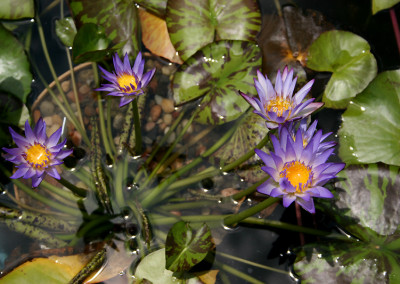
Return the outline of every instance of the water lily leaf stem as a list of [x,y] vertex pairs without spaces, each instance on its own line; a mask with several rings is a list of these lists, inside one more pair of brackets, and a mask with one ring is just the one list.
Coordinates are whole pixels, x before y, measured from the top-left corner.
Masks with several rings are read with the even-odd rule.
[[91,260],[85,266],[69,283],[70,284],[75,284],[84,283],[84,280],[91,274],[101,267],[101,266],[106,259],[107,250],[104,248],[97,252]]
[[139,112],[137,99],[134,99],[132,102],[133,110],[133,114],[135,129],[135,149],[136,155],[140,155],[142,152],[142,140],[141,129]]

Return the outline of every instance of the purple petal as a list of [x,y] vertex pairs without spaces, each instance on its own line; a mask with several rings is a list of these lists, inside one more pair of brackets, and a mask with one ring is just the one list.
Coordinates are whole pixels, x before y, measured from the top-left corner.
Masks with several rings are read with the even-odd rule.
[[64,150],[59,152],[55,157],[56,159],[60,159],[61,160],[70,155],[71,153],[72,155],[73,150],[71,149],[67,150]]
[[280,178],[279,177],[279,172],[274,168],[267,166],[262,166],[261,169],[265,172],[277,182],[278,182]]
[[309,191],[313,192],[316,197],[323,198],[333,198],[334,196],[329,190],[321,186],[317,186],[312,188],[311,188],[307,191]]
[[293,96],[295,97],[293,97],[296,103],[296,104],[300,104],[307,94],[311,88],[314,82],[314,79],[310,81],[300,90]]
[[262,111],[261,110],[257,101],[256,100],[258,99],[250,97],[243,93],[244,92],[239,91],[239,93],[253,108],[258,111]]
[[26,179],[31,178],[36,175],[37,172],[35,171],[37,170],[32,167],[28,169],[28,170],[23,177],[24,178]]
[[44,175],[43,175],[39,177],[35,176],[32,177],[32,187],[34,187],[34,188],[38,186],[39,186],[39,185],[42,181],[44,177]]
[[54,147],[58,142],[61,136],[62,131],[62,127],[61,127],[53,133],[47,140],[45,143],[46,144],[48,148]]
[[135,96],[125,96],[121,98],[120,102],[119,107],[121,107],[129,103],[135,99]]
[[267,181],[260,185],[257,189],[258,192],[268,195],[271,195],[271,191],[275,188],[276,188],[276,185],[269,180],[267,180]]
[[33,131],[30,126],[28,120],[26,120],[25,125],[25,135],[27,140],[30,141],[35,141],[35,137],[36,138],[33,132]]
[[[144,59],[142,62],[142,56],[141,52],[139,52],[135,60],[134,65],[132,69],[132,70],[135,74],[139,74],[140,69],[142,70],[141,74],[143,72],[144,64]],[[141,77],[141,76],[142,75],[138,76]]]
[[30,144],[31,143],[33,144],[34,141],[29,141],[25,138],[22,136],[18,134],[10,127],[9,126],[9,131],[14,141],[18,147],[23,148],[28,147]]
[[151,70],[146,73],[141,80],[141,84],[142,82],[141,88],[142,88],[146,87],[149,82],[150,82],[153,77],[155,73],[156,69],[155,68]]
[[54,178],[59,180],[61,178],[55,167],[50,168],[48,171],[47,169],[47,174]]
[[31,168],[25,167],[23,168],[18,168],[14,173],[12,176],[9,177],[12,179],[16,179],[20,178],[26,174],[26,172]]
[[282,93],[282,79],[281,75],[280,70],[278,70],[277,75],[275,81],[275,90],[277,94],[277,95],[281,95]]
[[297,198],[296,202],[301,206],[307,211],[312,214],[315,213],[315,209],[313,200],[312,198],[308,201],[306,201],[300,198]]
[[286,207],[287,207],[293,203],[294,200],[295,202],[296,196],[291,194],[290,195],[288,194],[286,195],[284,195],[283,198],[283,206]]

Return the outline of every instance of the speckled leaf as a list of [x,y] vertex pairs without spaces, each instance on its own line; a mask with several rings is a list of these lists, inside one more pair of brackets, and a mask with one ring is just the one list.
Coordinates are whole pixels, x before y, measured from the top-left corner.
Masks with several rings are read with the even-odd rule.
[[383,10],[393,7],[395,5],[400,2],[399,0],[372,0],[372,13],[375,14],[380,11]]
[[234,120],[242,114],[250,105],[238,94],[239,90],[246,93],[255,95],[256,91],[254,87],[254,82],[253,78],[256,77],[256,70],[260,68],[261,60],[261,56],[259,48],[253,43],[241,41],[220,41],[209,45],[200,50],[183,64],[175,75],[173,83],[174,98],[177,105],[183,104],[198,98],[202,97],[201,102],[198,103],[202,111],[197,119],[198,122],[206,124],[220,124]]
[[1,90],[11,93],[25,103],[27,96],[31,90],[32,75],[30,72],[30,67],[28,59],[24,51],[23,47],[13,35],[0,24],[0,41],[2,45],[0,56],[0,84]]
[[78,31],[75,37],[73,44],[73,57],[75,63],[81,63],[87,61],[97,61],[101,60],[105,56],[109,54],[107,48],[110,42],[106,35],[104,30],[102,27],[95,24],[84,24]]
[[138,23],[138,15],[137,8],[132,1],[120,0],[99,0],[95,1],[89,0],[70,0],[70,5],[78,30],[83,24],[90,23],[94,23],[104,28],[107,36],[114,44],[125,43],[124,51],[131,52],[136,55],[139,50]]
[[194,54],[198,50],[215,40],[238,40],[255,41],[257,35],[260,29],[261,19],[259,8],[256,0],[212,0],[208,1],[198,0],[169,0],[167,6],[166,20],[171,40],[180,56],[184,61]]
[[348,108],[343,115],[343,122],[339,134],[340,143],[339,154],[342,159],[347,163],[366,163],[383,162],[389,164],[400,166],[400,97],[400,69],[397,70],[384,72],[378,75],[368,87],[352,101]]
[[33,18],[35,13],[34,6],[34,0],[1,0],[0,3],[0,19],[11,20],[13,20],[25,18]]
[[68,47],[72,47],[74,39],[75,36],[77,32],[74,21],[71,17],[67,17],[59,20],[56,20],[56,28],[55,30],[57,35],[63,44]]
[[365,284],[384,283],[389,283],[393,284],[400,283],[400,255],[392,251],[387,251],[384,247],[362,242],[353,242],[348,244],[344,242],[338,242],[330,244],[324,244],[320,243],[313,245],[308,245],[304,247],[304,252],[298,256],[294,265],[294,272],[301,277],[301,283],[309,284],[314,283],[338,284],[347,283],[361,283]]
[[306,73],[303,67],[306,65],[307,55],[308,48],[311,44],[322,32],[333,29],[333,25],[329,24],[325,19],[323,15],[317,11],[311,10],[303,11],[302,9],[288,5],[282,8],[283,18],[273,14],[265,14],[263,17],[263,23],[260,35],[257,40],[263,53],[262,64],[264,74],[267,74],[270,79],[274,80],[278,69],[281,70],[286,66],[294,69],[294,72],[298,78],[298,83],[306,82]]
[[[235,161],[257,145],[268,133],[268,129],[265,124],[265,120],[252,112],[249,112],[245,121],[237,129],[230,140],[213,155],[220,160],[220,166],[222,167],[227,164]],[[241,165],[237,172],[240,176],[250,182],[257,182],[260,178],[265,177],[265,172],[262,171],[260,167],[255,167],[255,163],[259,160],[255,154],[254,156]]]
[[349,233],[353,234],[362,239],[370,239],[370,232],[366,230],[359,230],[355,225],[370,229],[378,234],[383,235],[393,234],[398,228],[400,224],[400,168],[395,166],[390,166],[382,164],[371,164],[367,165],[354,165],[350,166],[338,174],[340,178],[335,185],[338,189],[334,207],[330,204],[325,208],[331,212],[338,223],[346,229]]
[[175,272],[180,272],[187,271],[195,265],[202,261],[214,245],[212,241],[211,232],[208,226],[205,224],[197,230],[195,232],[185,221],[181,221],[174,224],[168,233],[166,241],[166,250],[165,254],[166,258],[166,268]]
[[324,71],[333,73],[325,89],[323,96],[323,100],[328,108],[346,108],[350,100],[367,87],[368,84],[373,80],[377,73],[377,64],[375,59],[370,51],[370,47],[367,41],[351,32],[334,30],[326,32],[320,35],[320,37],[310,46],[307,64],[308,68],[318,71]]
[[135,0],[134,2],[138,4],[141,8],[143,8],[149,12],[159,17],[164,19],[165,17],[167,4],[167,0]]
[[183,63],[179,56],[177,55],[176,51],[171,42],[169,36],[166,24],[164,20],[142,9],[139,9],[139,16],[141,24],[142,34],[142,39],[143,43],[152,53],[156,55],[161,56],[173,62],[181,64]]

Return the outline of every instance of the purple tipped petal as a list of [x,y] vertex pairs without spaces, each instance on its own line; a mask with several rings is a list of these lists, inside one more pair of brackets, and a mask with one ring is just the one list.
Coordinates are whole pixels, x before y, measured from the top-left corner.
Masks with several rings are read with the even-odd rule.
[[47,140],[46,143],[49,148],[54,147],[57,143],[59,140],[61,136],[62,131],[62,127],[61,127],[53,133]]
[[315,208],[314,204],[313,199],[311,199],[308,201],[306,201],[300,198],[297,198],[296,202],[301,206],[307,211],[310,213],[314,214],[315,212]]
[[269,181],[267,181],[260,185],[257,189],[258,192],[268,195],[271,195],[271,191],[275,188],[276,188],[276,185],[275,185],[268,180]]
[[314,80],[311,80],[298,92],[293,97],[296,103],[296,104],[300,104],[310,90],[314,82]]
[[293,203],[294,200],[295,202],[296,196],[294,195],[284,195],[283,198],[283,206],[286,207],[287,207]]
[[16,179],[20,178],[26,174],[26,172],[30,169],[28,168],[18,168],[11,177],[10,175],[11,180],[12,179]]
[[125,96],[121,98],[120,102],[119,107],[121,107],[129,103],[135,99],[135,96],[129,97]]
[[38,186],[39,186],[39,185],[42,181],[44,177],[44,175],[39,177],[33,176],[32,179],[32,187],[34,187],[34,188]]
[[61,178],[58,172],[54,166],[52,169],[51,167],[51,169],[47,171],[47,174],[54,178],[59,180]]
[[259,104],[257,103],[255,98],[250,97],[243,93],[244,92],[239,91],[239,94],[254,108],[258,111],[262,110],[259,108]]

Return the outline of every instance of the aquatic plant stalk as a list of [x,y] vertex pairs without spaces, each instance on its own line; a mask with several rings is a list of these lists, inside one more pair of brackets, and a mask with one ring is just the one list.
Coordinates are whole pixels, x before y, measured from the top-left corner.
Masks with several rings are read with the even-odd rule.
[[142,143],[141,126],[139,112],[138,106],[137,99],[134,99],[132,102],[133,110],[133,114],[135,129],[135,149],[136,155],[140,155],[142,152]]
[[14,231],[20,233],[37,240],[44,243],[49,246],[54,247],[63,247],[67,245],[67,243],[63,241],[58,239],[44,230],[39,228],[38,227],[23,223],[19,221],[16,221],[8,219],[1,219],[0,217],[0,221],[5,223],[6,225],[9,229]]
[[76,203],[79,199],[80,197],[77,196],[72,193],[72,192],[64,190],[61,188],[51,184],[44,180],[43,182],[42,180],[41,186],[54,194],[59,196],[66,200]]
[[77,284],[84,283],[84,280],[94,272],[101,267],[106,258],[106,249],[104,248],[97,252],[91,260],[85,266],[69,283],[70,284]]
[[[300,205],[297,203],[295,203],[295,205],[296,217],[298,226],[302,226],[302,222],[301,211]],[[305,241],[304,234],[301,232],[299,232],[300,243],[302,247],[303,246],[305,245]]]
[[225,218],[224,221],[224,225],[230,227],[228,226],[233,226],[243,220],[249,217],[254,215],[268,207],[280,200],[281,199],[277,198],[269,197],[263,201],[239,213],[230,216]]
[[146,180],[145,181],[141,186],[141,188],[146,188],[149,183],[154,177],[157,173],[159,169],[163,164],[170,154],[175,148],[176,144],[181,140],[183,136],[191,125],[193,121],[194,117],[195,118],[199,111],[195,111],[194,113],[184,127],[175,140],[164,155],[163,156],[161,160],[153,170]]
[[141,203],[144,209],[154,205],[160,201],[160,194],[178,178],[202,162],[204,158],[208,157],[216,151],[226,143],[231,137],[236,130],[239,125],[244,121],[245,116],[243,116],[236,121],[235,125],[230,128],[222,137],[207,150],[201,155],[192,161],[192,162],[178,170],[178,171],[172,174],[158,185],[158,186],[154,188],[148,194],[146,191],[146,198],[145,196]]
[[107,110],[106,108],[107,126],[107,136],[108,136],[110,140],[110,144],[112,152],[115,155],[117,152],[114,142],[112,131],[111,120],[112,122],[111,113],[111,99],[113,99],[109,96],[107,96],[106,98]]
[[81,197],[86,197],[87,195],[87,190],[86,190],[82,188],[78,187],[71,183],[67,180],[62,177],[58,181],[58,182],[67,188],[72,192],[78,196]]
[[395,36],[396,42],[398,49],[400,55],[400,35],[399,24],[398,24],[396,15],[395,10],[396,9],[392,8],[388,11],[390,11],[390,15],[393,28]]
[[128,158],[123,156],[121,160],[117,162],[115,170],[116,173],[114,181],[115,195],[116,201],[119,208],[121,208],[125,206],[126,205],[126,201],[124,195],[125,188],[124,187],[124,181],[127,176],[128,168]]
[[224,264],[218,261],[214,260],[214,264],[221,269],[246,281],[246,283],[260,284],[264,284],[264,282],[258,280],[252,277],[247,274],[240,271],[226,264]]
[[287,271],[263,265],[250,261],[228,254],[218,251],[218,255],[222,256],[226,258],[240,262],[256,267],[271,271],[287,275],[289,275],[291,274]]

